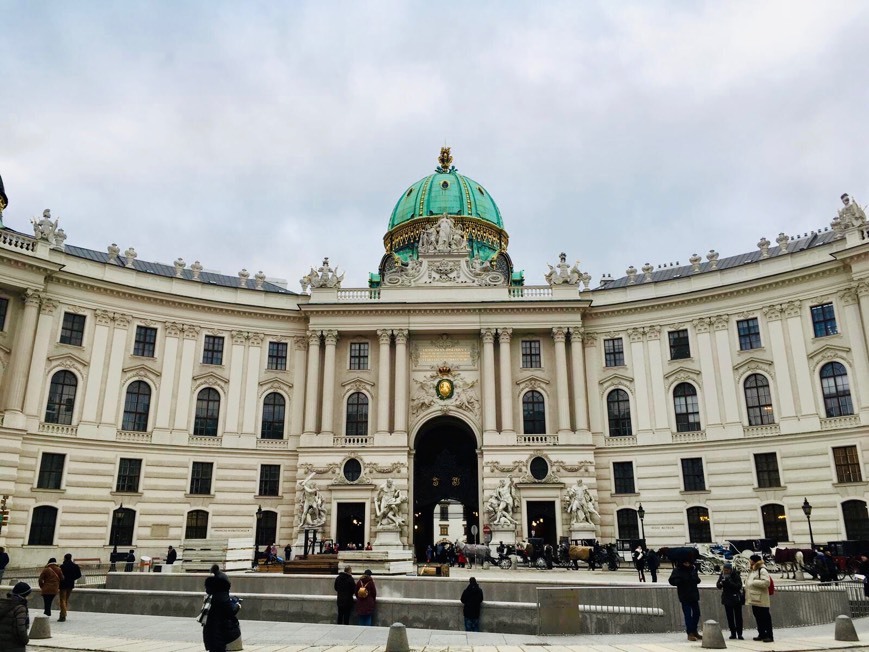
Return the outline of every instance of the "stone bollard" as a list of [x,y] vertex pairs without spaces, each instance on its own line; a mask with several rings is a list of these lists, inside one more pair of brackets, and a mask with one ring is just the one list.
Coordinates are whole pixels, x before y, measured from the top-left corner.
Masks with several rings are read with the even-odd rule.
[[385,652],[408,652],[410,651],[405,625],[398,623],[394,623],[390,628],[386,645]]
[[29,634],[30,639],[46,639],[51,638],[50,618],[47,616],[35,616]]
[[243,650],[243,644],[242,637],[238,637],[238,638],[231,642],[227,644],[226,649],[229,652],[235,652]]
[[851,618],[845,615],[840,615],[836,617],[835,624],[835,630],[834,639],[837,641],[847,641],[851,642],[856,641],[860,641]]
[[703,623],[702,634],[702,647],[713,649],[725,649],[727,646],[724,639],[722,631],[717,621],[712,620],[708,620]]

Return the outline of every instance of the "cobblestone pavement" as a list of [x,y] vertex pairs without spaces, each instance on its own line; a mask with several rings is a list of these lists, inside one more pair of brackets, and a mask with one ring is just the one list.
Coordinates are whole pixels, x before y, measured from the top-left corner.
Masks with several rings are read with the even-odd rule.
[[[93,651],[110,652],[202,652],[201,628],[194,618],[165,617],[119,614],[71,612],[66,623],[51,622],[52,638],[31,641],[30,649],[45,652]],[[687,642],[682,634],[567,636],[562,637],[408,629],[410,647],[417,651],[432,652],[661,652],[669,650],[699,650],[702,644]],[[389,628],[282,622],[249,621],[241,620],[245,651],[251,652],[384,652]],[[846,649],[869,650],[869,618],[854,620],[861,642],[857,644],[833,641],[833,625],[776,630],[776,643],[768,644],[745,641],[726,641],[729,649],[744,652],[758,651],[799,652]]]

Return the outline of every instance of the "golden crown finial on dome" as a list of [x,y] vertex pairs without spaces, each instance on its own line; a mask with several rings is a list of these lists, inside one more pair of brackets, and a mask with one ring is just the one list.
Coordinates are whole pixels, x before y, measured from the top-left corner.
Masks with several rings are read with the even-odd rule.
[[445,173],[451,171],[453,162],[453,158],[450,153],[450,147],[445,146],[441,148],[439,157],[438,158],[439,167],[439,171]]

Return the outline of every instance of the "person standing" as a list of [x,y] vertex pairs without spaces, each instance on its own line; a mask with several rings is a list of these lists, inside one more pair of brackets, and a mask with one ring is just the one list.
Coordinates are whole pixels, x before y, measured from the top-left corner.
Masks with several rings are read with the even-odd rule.
[[27,599],[31,592],[31,587],[27,583],[18,582],[6,598],[0,599],[0,648],[6,652],[26,652],[26,647],[29,641],[29,630],[30,622],[27,603]]
[[60,567],[63,576],[60,582],[59,597],[60,614],[58,622],[65,622],[69,605],[69,601],[76,582],[82,575],[80,568],[73,560],[71,553],[64,554],[64,560]]
[[285,546],[284,550],[285,554],[284,559],[284,561],[288,562],[291,560],[292,554],[292,548],[290,544],[289,543]]
[[166,560],[166,565],[173,565],[177,559],[177,551],[170,545],[168,549]]
[[239,601],[230,597],[231,584],[226,574],[220,571],[219,565],[215,564],[210,568],[211,574],[205,581],[205,590],[207,595],[200,621],[203,626],[203,642],[207,652],[226,652],[227,645],[241,636],[240,626],[236,615],[240,607]]
[[722,591],[721,602],[724,607],[726,616],[730,630],[730,639],[743,639],[743,624],[742,605],[744,601],[744,595],[742,581],[739,571],[734,569],[732,563],[728,561],[724,565],[716,584],[717,588]]
[[6,552],[4,547],[0,546],[0,583],[2,583],[4,572],[10,561],[9,555]]
[[657,571],[660,564],[660,560],[655,550],[651,549],[646,551],[646,564],[653,583],[657,583]]
[[135,552],[131,549],[128,553],[125,560],[126,562],[125,568],[125,572],[131,572],[134,570],[135,560]]
[[360,579],[356,583],[356,608],[358,619],[358,624],[364,626],[371,626],[373,622],[373,615],[376,604],[376,586],[372,576],[371,570],[366,569]]
[[461,597],[461,601],[463,605],[463,611],[465,630],[471,632],[480,632],[480,620],[481,606],[484,599],[483,592],[474,577],[469,578],[469,584],[464,590]]
[[696,641],[702,639],[697,629],[700,618],[699,593],[698,586],[701,580],[692,561],[686,559],[674,568],[669,579],[669,583],[677,588],[678,599],[682,607],[688,641]]
[[860,574],[863,575],[863,582],[864,596],[869,598],[869,557],[866,552],[862,552],[859,556],[860,561],[858,569]]
[[639,581],[644,582],[646,581],[644,572],[645,558],[642,547],[638,545],[632,554],[632,559],[638,574]]
[[770,612],[770,598],[769,589],[771,581],[771,577],[760,555],[750,555],[751,569],[745,583],[746,603],[751,606],[752,611],[758,630],[758,636],[753,638],[753,641],[774,642],[772,623]]
[[44,608],[44,615],[51,617],[51,606],[55,596],[59,593],[61,580],[63,580],[63,574],[56,562],[56,558],[51,557],[38,578],[38,584],[43,598]]
[[356,583],[352,576],[352,569],[349,565],[344,567],[343,571],[339,573],[334,582],[334,589],[337,595],[337,624],[342,625],[349,625],[350,615],[353,607],[354,597],[356,590]]

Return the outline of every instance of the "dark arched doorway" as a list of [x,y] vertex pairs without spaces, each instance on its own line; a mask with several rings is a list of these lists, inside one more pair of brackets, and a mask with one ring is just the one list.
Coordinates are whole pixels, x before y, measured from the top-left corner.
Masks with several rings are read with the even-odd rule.
[[417,559],[425,559],[425,547],[440,538],[440,533],[434,531],[434,509],[441,501],[448,500],[458,501],[463,507],[467,539],[471,541],[470,529],[475,524],[479,529],[478,465],[475,436],[469,427],[462,421],[453,417],[439,417],[425,424],[418,433],[415,442],[414,469],[413,541]]

